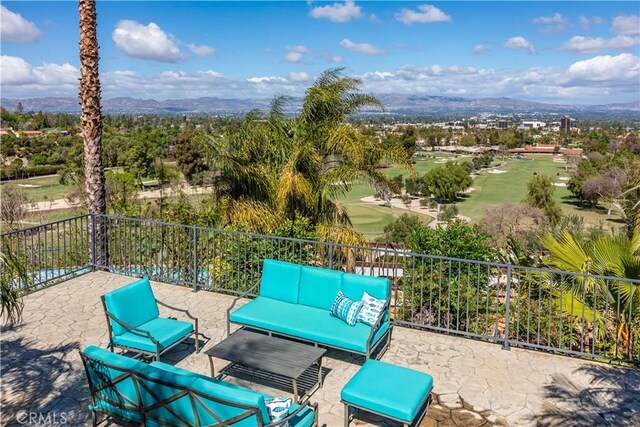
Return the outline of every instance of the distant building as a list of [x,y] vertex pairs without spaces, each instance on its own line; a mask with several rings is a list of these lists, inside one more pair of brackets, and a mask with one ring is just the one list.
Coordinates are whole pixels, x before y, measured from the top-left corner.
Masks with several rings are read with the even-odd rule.
[[569,132],[571,129],[571,118],[568,116],[566,116],[560,120],[560,130],[565,132]]
[[506,120],[502,119],[498,121],[498,129],[507,129],[509,124],[508,120]]
[[545,122],[535,121],[523,121],[519,127],[519,129],[540,129],[545,128],[546,124]]

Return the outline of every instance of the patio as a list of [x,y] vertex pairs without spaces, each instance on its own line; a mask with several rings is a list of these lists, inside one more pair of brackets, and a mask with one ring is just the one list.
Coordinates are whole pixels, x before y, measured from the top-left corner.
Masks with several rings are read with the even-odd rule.
[[[395,327],[391,347],[382,360],[429,373],[434,377],[434,401],[422,426],[538,425],[608,425],[625,426],[640,425],[640,371],[572,358],[518,349],[504,352],[499,345],[401,327]],[[77,350],[91,344],[105,346],[107,342],[107,327],[99,296],[131,281],[130,277],[101,272],[87,274],[25,296],[24,323],[2,332],[2,418],[1,425],[85,425],[90,423],[87,383]],[[225,312],[233,297],[205,291],[194,293],[188,288],[153,282],[156,298],[187,309],[199,317],[204,349],[221,340],[225,334]],[[319,402],[319,425],[342,426],[343,408],[340,402],[340,390],[358,369],[364,358],[330,350],[325,365],[329,370],[323,387],[313,395],[312,400]],[[209,374],[208,358],[202,353],[193,355],[193,346],[182,345],[166,355],[162,360],[204,374]],[[226,377],[227,380],[261,390],[267,389],[269,383],[259,378]],[[358,425],[389,425],[383,421],[370,417]],[[291,391],[280,389],[271,393],[288,396]],[[225,362],[217,361],[219,367]]]

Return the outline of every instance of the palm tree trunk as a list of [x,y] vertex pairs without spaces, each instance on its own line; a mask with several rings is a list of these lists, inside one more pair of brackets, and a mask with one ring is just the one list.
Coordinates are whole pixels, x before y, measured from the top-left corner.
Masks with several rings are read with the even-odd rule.
[[82,131],[84,147],[85,175],[85,183],[88,213],[93,215],[93,223],[90,246],[92,255],[92,260],[95,266],[107,266],[107,249],[105,235],[104,221],[94,216],[106,213],[105,182],[102,160],[102,152],[101,94],[98,65],[99,57],[99,48],[97,38],[97,17],[95,0],[79,0],[79,15],[80,37],[79,43],[81,71],[80,86],[80,94]]

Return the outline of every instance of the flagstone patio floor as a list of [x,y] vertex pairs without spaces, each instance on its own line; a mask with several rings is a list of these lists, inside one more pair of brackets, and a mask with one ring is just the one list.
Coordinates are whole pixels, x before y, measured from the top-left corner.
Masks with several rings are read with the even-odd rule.
[[[381,360],[428,373],[434,377],[434,400],[421,426],[539,425],[544,426],[640,426],[640,370],[514,348],[507,352],[495,344],[396,326],[390,349]],[[22,324],[2,330],[1,340],[1,425],[44,425],[47,420],[54,425],[90,425],[88,388],[78,350],[90,345],[107,346],[106,322],[99,296],[133,280],[129,277],[96,271],[38,291],[25,297],[24,314]],[[187,308],[200,319],[201,343],[207,348],[224,339],[226,308],[231,304],[232,296],[204,291],[194,292],[189,288],[154,282],[153,288],[157,298],[175,306]],[[340,401],[340,390],[365,361],[362,357],[330,349],[325,365],[328,369],[323,387],[311,397],[319,403],[319,424],[330,427],[343,425],[343,407]],[[193,345],[183,344],[163,357],[163,361],[205,374],[209,373],[208,359],[204,353],[194,354]],[[271,384],[258,376],[240,378],[228,375],[227,380],[276,395],[289,396],[290,390],[270,388]],[[363,419],[355,421],[354,425],[385,426],[394,424],[375,417],[360,414]],[[171,314],[179,318],[181,313],[160,312],[164,315]],[[223,366],[225,362],[216,360],[216,366]]]

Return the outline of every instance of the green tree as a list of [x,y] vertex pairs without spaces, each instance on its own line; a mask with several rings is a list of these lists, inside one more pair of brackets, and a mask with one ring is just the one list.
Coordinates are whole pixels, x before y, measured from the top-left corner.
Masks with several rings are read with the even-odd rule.
[[562,216],[561,208],[560,207],[553,197],[554,191],[553,183],[551,178],[545,175],[537,175],[527,184],[528,194],[525,200],[529,205],[543,210],[552,225],[557,224]]
[[381,242],[390,243],[400,243],[409,244],[412,233],[416,230],[424,226],[423,222],[415,215],[406,214],[403,214],[392,222],[384,227],[384,233],[377,240]]
[[177,164],[189,184],[201,184],[203,173],[209,170],[206,160],[206,153],[205,146],[200,138],[190,130],[186,130],[177,136],[172,152],[173,156],[176,158]]
[[458,163],[450,163],[443,166],[437,167],[426,173],[423,179],[426,191],[436,199],[445,202],[452,202],[456,200],[460,193],[470,187],[473,181],[466,167]]
[[439,256],[486,261],[495,261],[498,256],[498,251],[494,246],[489,235],[485,233],[476,225],[471,225],[461,221],[457,220],[449,223],[446,227],[440,227],[433,229],[426,227],[421,227],[413,231],[410,241],[413,252]]

